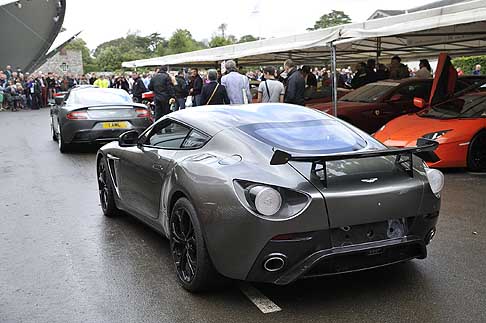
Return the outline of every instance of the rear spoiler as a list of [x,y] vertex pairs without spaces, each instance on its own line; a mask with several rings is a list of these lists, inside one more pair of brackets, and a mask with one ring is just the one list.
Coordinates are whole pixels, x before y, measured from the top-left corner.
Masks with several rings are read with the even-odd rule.
[[270,163],[272,165],[284,165],[291,161],[302,162],[311,162],[317,164],[324,164],[327,162],[332,161],[354,159],[358,159],[387,156],[397,156],[397,163],[399,162],[402,156],[409,156],[410,163],[412,163],[412,155],[415,155],[427,162],[436,162],[440,160],[434,152],[438,148],[439,143],[435,141],[423,138],[422,138],[417,141],[417,147],[403,148],[392,148],[390,149],[369,151],[350,153],[323,155],[307,156],[293,156],[289,153],[279,150],[275,150]]

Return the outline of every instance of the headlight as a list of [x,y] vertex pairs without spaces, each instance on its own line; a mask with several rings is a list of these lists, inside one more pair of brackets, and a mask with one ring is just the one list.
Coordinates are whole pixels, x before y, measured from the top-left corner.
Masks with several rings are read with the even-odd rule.
[[430,140],[434,140],[438,139],[444,135],[445,134],[451,131],[452,130],[443,130],[435,132],[426,134],[421,137]]
[[303,212],[310,203],[311,197],[305,193],[281,187],[274,186],[266,184],[252,182],[244,180],[234,180],[234,185],[236,194],[243,206],[256,216],[262,217],[268,220],[272,220],[276,221],[287,220],[296,216]]
[[434,169],[426,168],[426,173],[432,192],[438,197],[440,197],[440,194],[444,186],[444,176],[442,172],[438,170]]
[[272,216],[276,214],[280,209],[282,205],[282,198],[279,192],[271,187],[265,186],[253,186],[248,189],[248,192],[250,200],[260,214],[267,216]]

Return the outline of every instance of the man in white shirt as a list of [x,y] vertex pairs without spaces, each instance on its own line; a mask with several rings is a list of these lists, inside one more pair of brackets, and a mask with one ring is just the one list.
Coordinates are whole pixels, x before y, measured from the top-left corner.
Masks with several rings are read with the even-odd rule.
[[276,71],[275,67],[269,66],[264,68],[264,78],[265,80],[260,83],[258,90],[258,103],[283,103],[284,101],[285,89],[283,84],[275,79],[275,75]]
[[225,67],[227,71],[226,75],[222,77],[221,84],[225,86],[227,91],[228,96],[230,100],[230,104],[247,104],[252,102],[252,98],[249,85],[249,81],[247,77],[239,73],[237,69],[235,61],[230,60],[225,63]]

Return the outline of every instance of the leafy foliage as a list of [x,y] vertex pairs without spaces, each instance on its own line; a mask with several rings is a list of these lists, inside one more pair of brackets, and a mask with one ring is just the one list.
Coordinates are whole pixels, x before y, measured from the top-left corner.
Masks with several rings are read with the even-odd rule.
[[[85,72],[102,71],[118,71],[122,69],[122,62],[187,52],[207,48],[207,46],[201,42],[196,41],[188,30],[184,29],[177,29],[168,40],[163,37],[158,33],[153,33],[147,36],[141,36],[136,32],[128,33],[125,37],[117,38],[101,44],[92,52],[89,50],[84,39],[78,38],[67,45],[65,49],[76,49],[82,51]],[[222,35],[215,35],[209,43],[209,47],[216,47],[256,40],[256,38],[251,35],[244,36],[239,40],[233,35],[223,37]],[[226,29],[226,23],[221,25]]]
[[466,74],[472,74],[472,72],[477,64],[481,65],[483,68],[486,67],[486,55],[482,56],[474,56],[457,58],[452,60],[453,65],[457,68],[461,68],[464,72]]
[[167,54],[174,54],[193,51],[203,48],[200,43],[195,40],[189,30],[183,29],[177,29],[169,40],[168,43]]
[[239,43],[243,43],[250,42],[258,40],[258,38],[257,38],[252,35],[246,35],[242,36],[238,42]]
[[351,23],[352,21],[350,17],[342,11],[340,11],[332,10],[330,13],[322,15],[319,20],[317,20],[312,28],[308,28],[309,31],[327,28],[344,24]]
[[97,65],[94,59],[91,55],[91,53],[85,41],[81,38],[77,38],[69,43],[69,44],[65,46],[65,49],[78,50],[80,50],[82,54],[82,58],[85,72],[91,72],[97,70]]
[[235,44],[237,41],[235,37],[236,36],[231,35],[227,37],[219,36],[215,36],[211,39],[209,43],[209,47],[212,48],[230,45]]

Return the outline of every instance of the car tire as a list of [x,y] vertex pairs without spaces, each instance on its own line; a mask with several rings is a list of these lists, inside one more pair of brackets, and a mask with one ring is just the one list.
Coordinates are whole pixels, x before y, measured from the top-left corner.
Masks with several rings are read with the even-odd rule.
[[52,140],[56,142],[58,141],[58,138],[56,133],[54,129],[54,127],[51,123],[51,130]]
[[191,202],[185,198],[180,198],[173,207],[169,221],[170,226],[170,248],[178,282],[186,290],[192,293],[202,292],[216,289],[224,279],[215,269],[209,256],[203,236],[200,224],[197,217],[195,209]]
[[98,164],[97,171],[98,179],[98,187],[100,200],[100,204],[104,215],[107,217],[114,217],[120,214],[120,212],[116,205],[115,200],[114,193],[114,189],[109,172],[107,163],[105,158],[101,158]]
[[486,130],[483,130],[476,134],[470,143],[469,148],[467,159],[467,166],[469,171],[474,172],[486,172]]
[[62,154],[70,152],[71,149],[71,145],[68,144],[64,141],[60,127],[58,127],[57,139],[59,150]]

